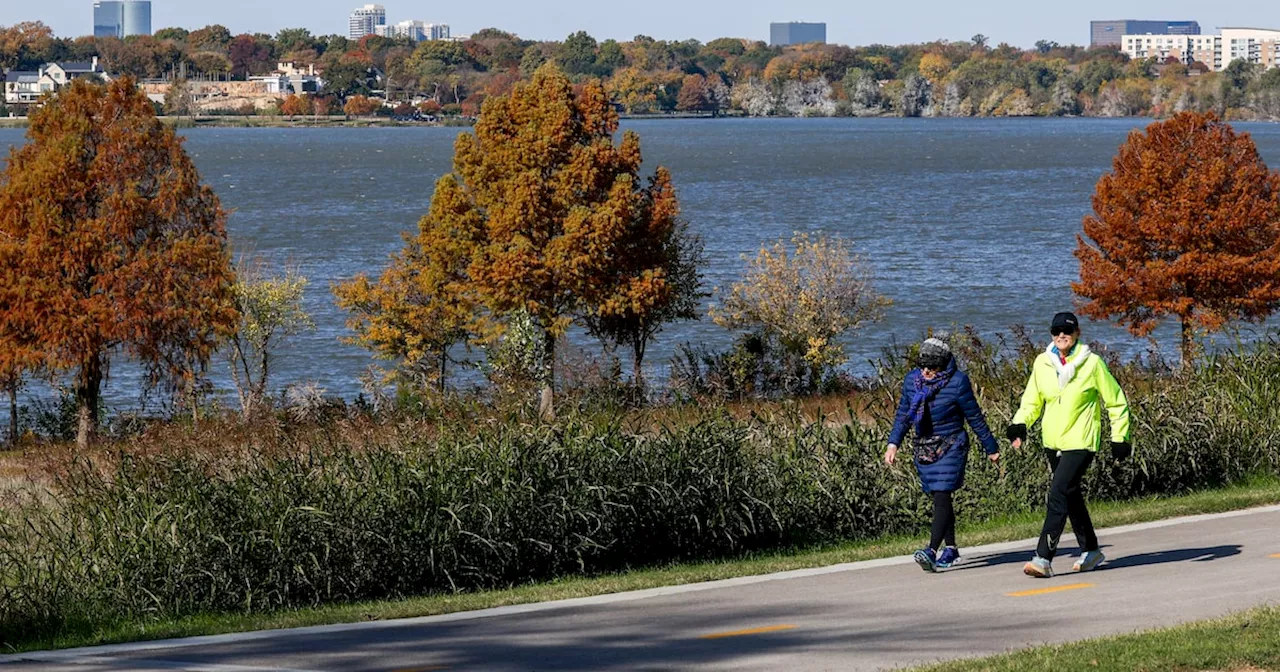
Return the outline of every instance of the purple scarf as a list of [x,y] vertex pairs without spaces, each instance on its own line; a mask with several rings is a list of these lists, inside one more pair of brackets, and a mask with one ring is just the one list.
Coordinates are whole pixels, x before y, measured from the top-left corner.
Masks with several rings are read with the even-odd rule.
[[908,414],[912,421],[917,437],[924,435],[923,421],[925,412],[929,402],[949,381],[954,368],[948,367],[945,371],[939,372],[931,381],[925,379],[922,373],[915,380],[915,392],[908,410]]

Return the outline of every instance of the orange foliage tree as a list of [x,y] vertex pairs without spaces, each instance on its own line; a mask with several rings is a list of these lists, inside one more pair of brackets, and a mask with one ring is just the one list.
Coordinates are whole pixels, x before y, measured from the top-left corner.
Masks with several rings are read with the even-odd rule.
[[12,150],[0,183],[0,305],[5,306],[3,337],[35,353],[52,375],[70,373],[79,415],[78,445],[85,446],[96,429],[101,386],[114,353],[124,351],[146,367],[150,384],[192,388],[218,343],[235,329],[237,318],[231,294],[234,279],[225,232],[225,213],[213,191],[203,184],[179,137],[155,118],[152,104],[128,77],[102,87],[78,80],[33,114],[25,146]]
[[300,96],[295,94],[291,94],[281,103],[280,110],[284,115],[292,117],[306,115],[312,112],[312,104],[310,98],[306,96]]
[[348,98],[343,107],[344,114],[355,117],[368,116],[373,114],[380,108],[380,103],[376,100],[371,99],[362,95],[356,95]]
[[9,405],[9,442],[11,446],[16,445],[19,439],[18,422],[18,406],[17,397],[25,382],[26,377],[39,369],[43,361],[42,353],[31,344],[35,341],[27,334],[19,333],[15,330],[21,328],[19,321],[10,319],[11,311],[0,313],[0,386],[8,397]]
[[1092,201],[1094,213],[1084,219],[1084,236],[1078,236],[1079,281],[1071,287],[1082,298],[1081,313],[1097,318],[1114,318],[1137,336],[1148,336],[1165,317],[1177,317],[1181,327],[1181,356],[1184,367],[1192,359],[1198,334],[1220,330],[1231,320],[1259,321],[1280,307],[1280,174],[1269,171],[1248,134],[1239,134],[1212,114],[1184,113],[1131,134],[1114,159],[1112,171],[1099,180]]
[[[446,334],[460,312],[471,313],[469,330],[488,340],[501,335],[506,316],[527,312],[543,342],[542,412],[550,413],[554,375],[555,344],[577,318],[588,313],[601,316],[647,313],[671,300],[672,293],[664,258],[636,237],[670,235],[678,211],[668,175],[661,170],[647,187],[639,176],[641,158],[638,135],[630,131],[615,145],[618,117],[598,81],[590,81],[576,92],[567,78],[552,65],[543,65],[529,82],[517,85],[511,95],[488,98],[473,133],[460,134],[455,144],[454,170],[437,181],[430,209],[420,226],[419,238],[392,262],[388,275],[403,274],[398,266],[415,266],[422,305],[429,296],[438,302],[427,311],[432,328]],[[355,284],[341,301],[375,296],[368,284]],[[368,299],[366,312],[392,313],[404,309],[404,301],[381,308]],[[410,286],[400,279],[382,284]],[[438,258],[421,254],[437,250]]]

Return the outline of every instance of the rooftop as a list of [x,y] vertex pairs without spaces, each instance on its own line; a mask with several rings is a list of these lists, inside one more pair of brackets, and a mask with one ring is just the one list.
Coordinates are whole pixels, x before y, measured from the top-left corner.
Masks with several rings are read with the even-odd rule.
[[38,81],[41,73],[32,71],[10,71],[6,74],[5,83],[29,83]]

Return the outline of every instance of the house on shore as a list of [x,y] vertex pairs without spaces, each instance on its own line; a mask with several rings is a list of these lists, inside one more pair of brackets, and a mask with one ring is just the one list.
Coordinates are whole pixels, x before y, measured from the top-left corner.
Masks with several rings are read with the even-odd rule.
[[92,77],[101,82],[110,82],[112,78],[99,64],[98,58],[94,57],[90,62],[59,62],[47,63],[34,71],[11,71],[6,74],[4,82],[4,103],[9,104],[37,104],[43,95],[54,92],[79,78]]

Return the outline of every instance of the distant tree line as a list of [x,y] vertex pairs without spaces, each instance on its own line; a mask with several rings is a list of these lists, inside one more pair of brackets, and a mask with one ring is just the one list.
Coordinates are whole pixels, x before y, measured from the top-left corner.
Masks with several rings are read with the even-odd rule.
[[282,60],[323,71],[328,93],[343,99],[380,91],[393,101],[431,102],[430,110],[477,115],[485,98],[506,94],[543,64],[551,61],[575,83],[600,78],[609,99],[630,114],[684,112],[793,116],[878,115],[919,116],[1169,116],[1181,111],[1213,112],[1228,119],[1280,118],[1280,71],[1236,61],[1222,73],[1202,64],[1131,59],[1113,48],[1089,49],[1042,40],[1027,51],[1003,43],[991,48],[987,37],[896,46],[804,45],[782,48],[744,39],[666,41],[640,35],[627,42],[599,41],[581,30],[558,42],[532,41],[489,27],[462,41],[411,41],[370,36],[354,41],[339,35],[315,36],[303,28],[237,36],[218,24],[195,30],[163,28],[151,36],[58,38],[44,25],[34,21],[0,29],[0,68],[34,68],[47,61],[100,59],[109,71],[142,79],[187,78],[241,79],[270,72]]

